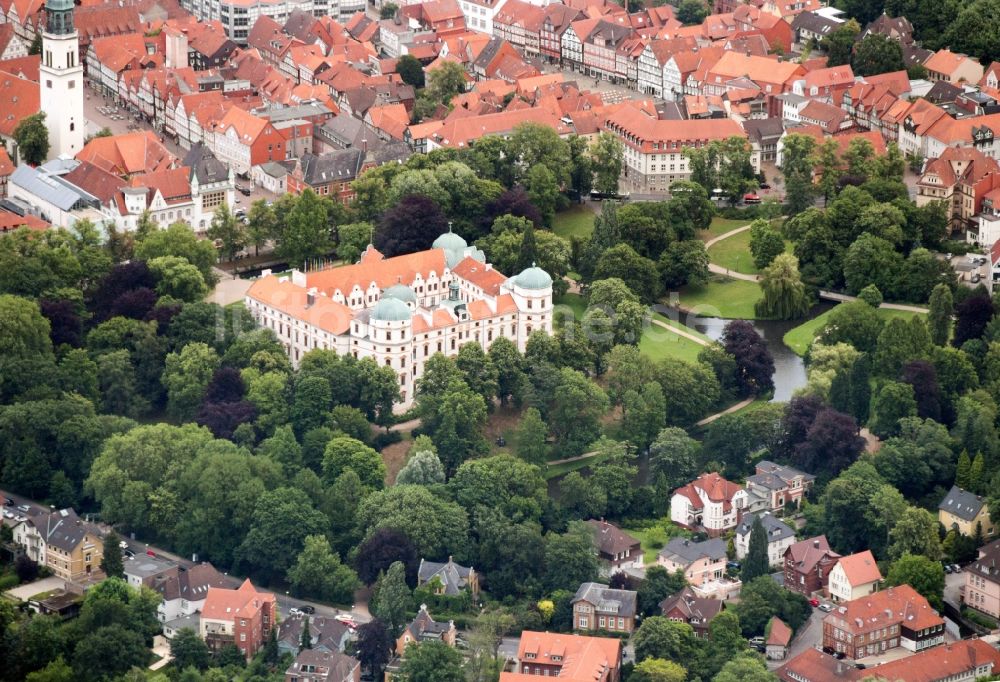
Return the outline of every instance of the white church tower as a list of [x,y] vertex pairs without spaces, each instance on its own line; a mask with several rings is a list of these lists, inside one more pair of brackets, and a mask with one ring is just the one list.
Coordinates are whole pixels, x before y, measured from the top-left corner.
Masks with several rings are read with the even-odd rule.
[[48,129],[50,146],[49,157],[54,158],[63,155],[73,157],[82,150],[85,132],[83,67],[79,62],[79,40],[74,24],[74,0],[45,0],[46,23],[43,38],[42,62],[40,68],[40,102],[42,111],[47,115],[45,121]]

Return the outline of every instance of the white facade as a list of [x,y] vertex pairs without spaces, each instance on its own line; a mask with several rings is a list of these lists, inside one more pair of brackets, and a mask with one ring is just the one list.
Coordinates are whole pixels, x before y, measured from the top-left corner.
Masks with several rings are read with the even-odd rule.
[[670,517],[673,522],[689,528],[702,526],[712,535],[717,535],[726,530],[736,527],[739,522],[742,511],[746,509],[748,502],[748,494],[746,490],[726,481],[716,474],[708,474],[675,491],[671,499]]
[[[290,281],[266,274],[251,287],[245,299],[247,308],[261,326],[273,330],[296,366],[307,352],[314,349],[334,350],[339,354],[372,359],[380,366],[390,367],[396,372],[401,398],[393,409],[403,412],[412,405],[417,382],[429,358],[438,353],[453,357],[466,343],[477,343],[486,351],[497,337],[509,338],[524,353],[528,337],[535,331],[552,332],[552,278],[535,267],[509,279],[498,274],[456,235],[449,234],[439,239],[432,250],[385,260],[370,246],[359,264],[306,274],[294,270]],[[446,236],[462,242],[461,248],[449,249],[438,246]],[[390,289],[403,293],[400,299]]]
[[[505,4],[507,0],[495,0],[491,2],[487,0],[459,0],[459,5],[465,17],[466,25],[468,29],[487,34],[492,36],[494,32],[494,20],[499,11]],[[544,7],[545,3],[535,2],[533,3]]]
[[665,81],[665,67],[660,64],[650,43],[646,45],[638,60],[637,85],[639,92],[657,97],[663,97],[663,93],[666,86]]
[[[767,545],[768,560],[771,567],[780,567],[784,561],[784,554],[788,547],[795,543],[796,539],[794,534],[784,538],[770,539]],[[750,540],[752,531],[742,535],[737,533],[734,538],[734,544],[737,559],[741,560],[745,558],[748,553]]]
[[838,562],[829,575],[829,579],[828,588],[832,599],[837,602],[843,602],[850,601],[864,597],[877,591],[878,581],[869,582],[857,585],[852,585],[845,572],[842,563]]
[[83,66],[79,61],[79,42],[78,35],[75,30],[66,34],[43,33],[43,50],[39,76],[40,98],[40,108],[46,115],[45,121],[49,134],[49,158],[64,156],[75,157],[83,148],[85,135]]

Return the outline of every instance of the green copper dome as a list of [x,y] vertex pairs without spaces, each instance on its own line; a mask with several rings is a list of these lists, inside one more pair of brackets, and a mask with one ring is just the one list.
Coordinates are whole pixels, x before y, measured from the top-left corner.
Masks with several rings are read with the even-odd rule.
[[459,235],[450,231],[441,235],[432,243],[432,248],[456,251],[464,250],[468,245],[466,241]]
[[520,287],[525,289],[538,290],[549,288],[552,284],[552,278],[547,272],[533,265],[523,271],[515,277],[515,284]]
[[382,294],[382,299],[392,298],[407,303],[417,303],[417,298],[416,294],[411,287],[403,284],[396,284],[384,290]]
[[409,321],[412,317],[412,313],[409,307],[402,301],[395,298],[382,298],[372,309],[370,315],[370,319],[374,321],[396,322],[403,321]]

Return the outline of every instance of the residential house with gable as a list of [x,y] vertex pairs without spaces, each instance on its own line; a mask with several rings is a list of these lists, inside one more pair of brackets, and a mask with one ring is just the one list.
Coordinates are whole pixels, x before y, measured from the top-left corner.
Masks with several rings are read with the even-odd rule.
[[769,622],[766,628],[765,653],[768,660],[782,660],[786,658],[793,633],[791,629],[778,616],[773,616]]
[[511,672],[501,672],[499,682],[524,682],[527,675],[556,677],[565,682],[620,682],[623,644],[618,638],[598,637],[570,634],[524,631],[521,636],[516,658]]
[[234,644],[249,661],[264,645],[277,621],[277,611],[276,596],[272,593],[259,592],[247,578],[236,590],[210,586],[202,609],[199,634],[211,650],[218,651],[229,644]]
[[990,517],[989,507],[985,498],[953,485],[938,507],[938,521],[948,530],[954,529],[963,535],[972,537],[976,535],[977,526],[981,526],[983,535],[991,538],[995,532],[995,527]]
[[613,524],[602,519],[598,520],[591,519],[587,521],[594,535],[601,572],[605,576],[609,576],[617,572],[633,569],[638,570],[644,567],[643,553],[640,541],[630,535]]
[[[716,537],[737,526],[748,503],[748,493],[744,488],[723,478],[718,472],[704,473],[690,483],[675,490],[671,498],[671,521],[683,527],[691,529],[704,528],[710,536]],[[713,124],[717,121],[699,121],[696,123]]]
[[918,652],[944,643],[945,622],[930,605],[925,598],[908,585],[899,585],[855,600],[843,603],[823,618],[823,647],[843,654],[850,659],[858,660],[880,654],[897,647],[902,647],[912,652]]
[[307,621],[313,650],[328,652],[343,652],[354,636],[348,625],[334,618],[316,615],[300,614],[294,614],[283,619],[279,622],[276,637],[280,655],[289,654],[295,655],[300,649],[302,641],[302,633]]
[[[762,508],[774,513],[782,513],[787,506],[796,510],[800,509],[805,496],[812,488],[816,477],[789,466],[781,465],[768,460],[759,460],[755,466],[755,473],[746,479],[746,487],[751,496],[750,508],[756,512],[758,504],[755,500],[761,500]],[[748,123],[748,128],[763,130],[765,134],[768,128],[763,125],[753,126]],[[778,130],[778,126],[773,126],[772,139]]]
[[607,585],[587,581],[580,586],[571,601],[574,615],[573,626],[575,630],[588,631],[630,632],[634,630],[637,611],[637,592],[629,590],[612,589]]
[[474,568],[459,565],[449,556],[448,562],[443,563],[433,562],[421,559],[417,574],[418,586],[431,585],[436,586],[436,593],[451,596],[457,595],[464,591],[468,591],[474,597],[479,593],[479,578]]
[[662,601],[659,605],[662,616],[673,621],[686,623],[692,627],[696,636],[702,638],[709,638],[709,624],[714,617],[723,610],[725,603],[722,599],[704,598],[697,596],[690,586],[685,586],[682,590]]
[[[890,661],[880,662],[876,673],[880,679],[895,680],[911,680],[918,673],[920,682],[972,682],[989,677],[1000,670],[1000,651],[980,638],[947,643],[942,646]],[[873,671],[869,669],[859,669],[849,663],[814,648],[807,648],[804,652],[791,659],[775,672],[781,682],[857,682],[871,678]]]
[[795,531],[785,523],[768,512],[744,516],[741,522],[737,527],[734,542],[737,559],[743,560],[748,555],[755,518],[760,518],[764,530],[767,538],[767,555],[770,566],[775,567],[782,566],[786,550],[795,542]]
[[406,648],[409,644],[427,641],[441,641],[452,647],[456,646],[457,630],[453,621],[442,623],[435,621],[429,613],[425,604],[421,604],[417,615],[403,631],[396,641],[395,650],[396,655],[401,657],[405,655]]
[[219,160],[230,165],[237,174],[248,174],[253,166],[270,161],[279,161],[287,159],[286,139],[269,120],[254,115],[236,106],[231,106],[216,126],[211,146]]
[[962,603],[995,619],[1000,618],[1000,539],[979,549],[976,561],[966,567],[964,574],[964,588],[961,595]]
[[948,147],[938,158],[927,161],[917,184],[916,206],[924,206],[933,201],[944,201],[947,205],[952,231],[978,227],[977,215],[982,211],[983,198],[990,192],[1000,187],[1000,164],[978,149]]
[[571,24],[582,16],[579,10],[560,3],[551,3],[545,7],[543,20],[539,34],[541,56],[548,61],[562,63],[562,37]]
[[27,557],[38,564],[47,568],[57,577],[70,582],[86,581],[93,573],[98,571],[103,555],[103,542],[96,529],[79,518],[72,508],[31,514],[13,527],[13,542],[20,546]]
[[783,567],[784,580],[783,584],[785,588],[808,597],[816,593],[822,592],[828,587],[830,573],[840,558],[839,554],[831,550],[825,535],[796,542],[786,550]]
[[879,567],[871,551],[866,550],[839,559],[829,575],[828,588],[831,599],[835,602],[846,602],[864,597],[878,590],[882,577]]
[[954,84],[964,83],[977,84],[984,76],[984,66],[977,61],[963,54],[954,53],[945,48],[938,51],[923,64],[928,73],[927,78],[932,81],[944,81]]
[[721,580],[725,574],[727,557],[725,540],[716,538],[701,542],[692,541],[685,538],[675,537],[658,553],[657,564],[671,573],[682,570],[689,585],[702,586],[714,581]]
[[293,661],[285,673],[285,682],[361,682],[361,664],[358,659],[344,654],[338,651],[323,651],[312,649],[304,649],[297,652]]

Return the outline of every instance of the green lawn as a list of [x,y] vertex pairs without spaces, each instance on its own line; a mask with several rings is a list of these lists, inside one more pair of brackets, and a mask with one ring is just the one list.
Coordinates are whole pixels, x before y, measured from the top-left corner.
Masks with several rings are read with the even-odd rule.
[[[751,232],[748,230],[716,243],[709,248],[708,252],[711,262],[720,266],[739,273],[748,274],[759,274],[760,270],[755,266],[749,246]],[[791,253],[793,248],[793,242],[785,241],[785,253]]]
[[[790,330],[783,338],[784,343],[800,356],[804,355],[819,331],[826,323],[835,307],[822,314]],[[880,308],[877,312],[885,321],[895,318],[908,319],[919,313]]]
[[[582,320],[585,311],[587,306],[587,302],[585,297],[579,294],[571,293],[567,293],[562,296],[555,298],[553,302],[555,306],[565,306],[571,309],[577,320]],[[557,319],[562,316],[556,311]]]
[[[682,336],[670,332],[652,323],[644,332],[639,344],[640,351],[653,360],[657,360],[669,357],[695,363],[698,355],[704,346]],[[654,314],[653,318],[670,326],[681,328],[698,337],[710,342],[711,340],[707,337],[692,329],[688,329],[678,322],[673,321],[659,314]]]
[[699,233],[699,238],[706,241],[748,224],[753,221],[745,219],[734,220],[715,216],[708,229],[704,230]]
[[589,458],[561,464],[546,466],[544,473],[544,478],[549,479],[564,475],[573,471],[576,471],[601,462],[608,458],[611,453],[607,453],[603,455],[599,455]]
[[586,205],[577,204],[564,211],[557,213],[554,218],[553,225],[553,232],[559,236],[569,240],[574,236],[587,237],[593,232],[596,214]]
[[690,533],[675,525],[667,517],[647,527],[624,527],[623,530],[640,541],[644,556],[645,565],[655,564],[657,555],[670,539],[677,536],[690,537]]
[[686,309],[693,310],[703,316],[715,316],[727,319],[756,319],[754,305],[763,296],[758,283],[741,280],[736,280],[720,276],[714,275],[706,285],[699,287],[685,287],[680,290],[679,304]]

